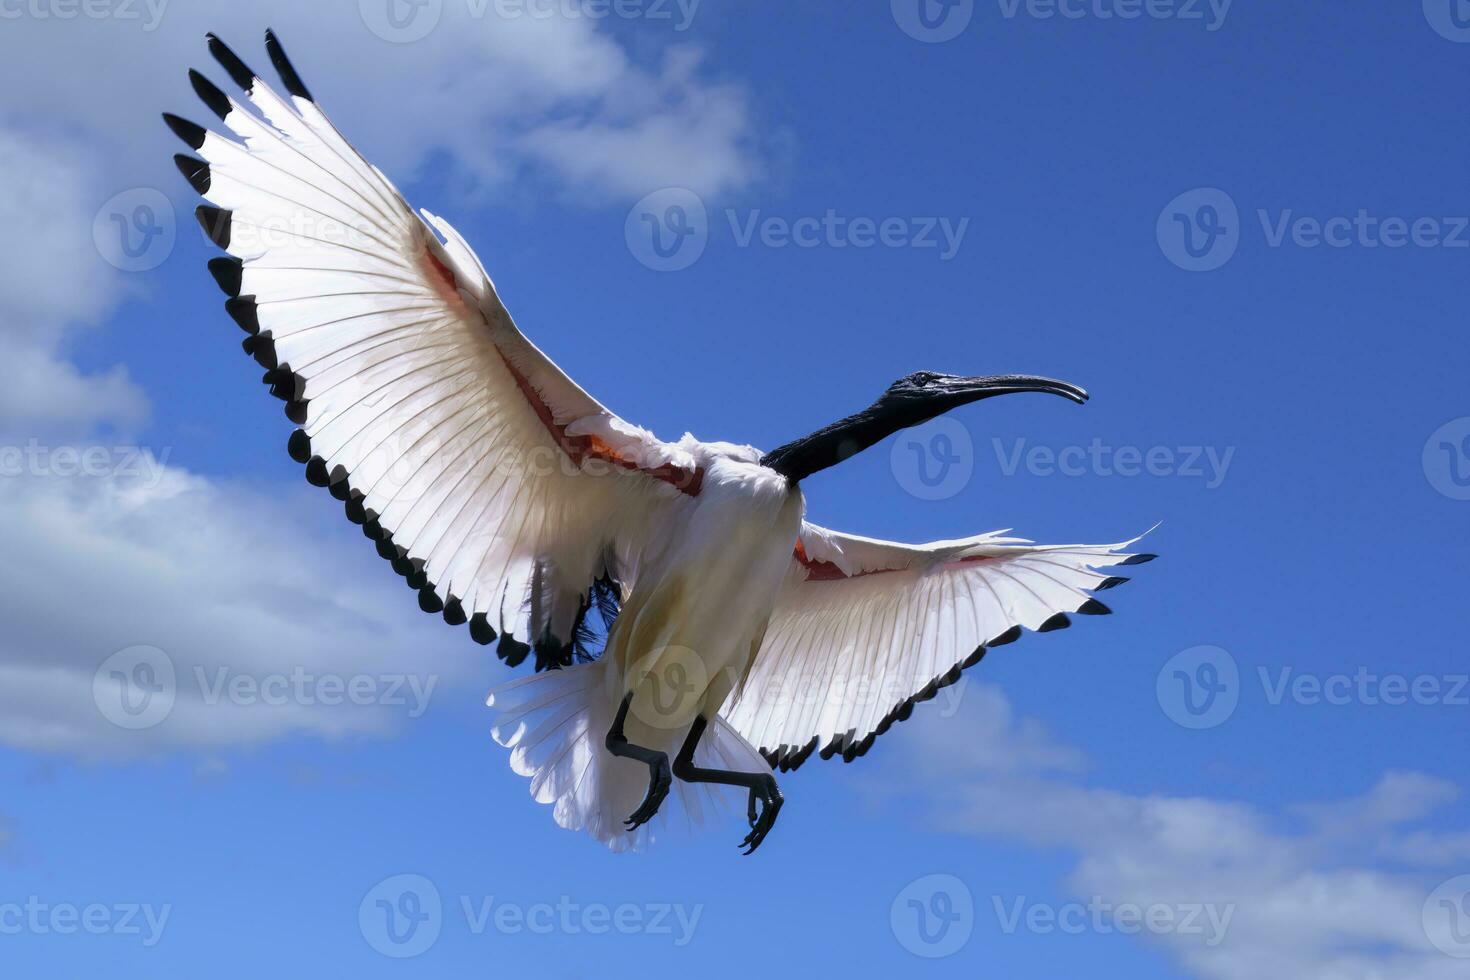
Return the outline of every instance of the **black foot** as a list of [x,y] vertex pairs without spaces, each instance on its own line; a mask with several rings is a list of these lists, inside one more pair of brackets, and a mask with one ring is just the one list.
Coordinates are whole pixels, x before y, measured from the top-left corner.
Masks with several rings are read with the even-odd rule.
[[671,783],[671,773],[667,755],[659,753],[657,759],[650,763],[650,781],[647,793],[642,803],[625,821],[625,829],[630,832],[647,822],[656,814],[670,791]]
[[[778,814],[784,801],[774,777],[769,774],[762,774],[751,788],[748,803],[748,820],[752,830],[738,846],[746,849],[742,852],[746,855],[752,854],[764,840],[774,825]],[[761,804],[758,812],[757,801]]]
[[644,800],[625,822],[625,829],[631,832],[651,819],[656,813],[668,794],[672,780],[670,763],[666,753],[631,743],[624,736],[624,725],[633,695],[629,693],[624,697],[612,727],[605,738],[605,745],[609,752],[615,756],[633,759],[647,765],[650,772],[650,785]]

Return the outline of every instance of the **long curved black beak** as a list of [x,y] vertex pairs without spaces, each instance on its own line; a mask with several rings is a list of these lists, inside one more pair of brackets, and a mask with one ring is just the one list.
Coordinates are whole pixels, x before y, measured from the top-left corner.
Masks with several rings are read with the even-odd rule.
[[957,404],[964,404],[992,396],[1021,392],[1041,392],[1061,396],[1082,405],[1090,398],[1086,390],[1067,382],[1038,376],[1016,375],[956,378],[944,382],[944,393],[953,397]]

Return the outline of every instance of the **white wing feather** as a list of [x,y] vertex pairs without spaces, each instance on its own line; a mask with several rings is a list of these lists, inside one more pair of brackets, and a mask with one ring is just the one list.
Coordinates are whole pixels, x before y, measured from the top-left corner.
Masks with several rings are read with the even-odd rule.
[[1066,613],[1108,611],[1090,593],[1123,582],[1096,569],[1143,562],[1153,556],[1127,554],[1131,541],[1110,545],[1037,545],[997,532],[968,539],[911,545],[848,535],[808,523],[803,526],[800,549],[778,599],[766,636],[745,680],[724,707],[721,714],[775,766],[793,769],[819,748],[823,759],[841,753],[846,761],[861,755],[894,721],[906,719],[913,706],[959,678],[961,670],[979,660],[988,646],[1012,641],[1024,629],[1046,631],[1067,625]]
[[248,108],[196,73],[191,76],[197,91],[235,138],[227,138],[172,117],[169,124],[194,147],[200,158],[180,157],[180,167],[214,208],[200,209],[205,230],[234,257],[211,266],[231,298],[226,307],[253,336],[245,342],[301,429],[290,444],[313,482],[328,486],[420,596],[422,608],[470,625],[481,643],[500,633],[525,642],[501,646],[502,655],[519,660],[529,645],[546,639],[552,659],[564,659],[591,582],[607,573],[631,589],[637,552],[629,546],[662,508],[682,506],[698,488],[698,472],[689,453],[617,418],[562,372],[516,328],[473,250],[445,220],[425,212],[422,221],[384,175],[355,152],[306,93],[273,37],[267,43],[292,97],[280,96],[214,38],[210,48],[247,96]]

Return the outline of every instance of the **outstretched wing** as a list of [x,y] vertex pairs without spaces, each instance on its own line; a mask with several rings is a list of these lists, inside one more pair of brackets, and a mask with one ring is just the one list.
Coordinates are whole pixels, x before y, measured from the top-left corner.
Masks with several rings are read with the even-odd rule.
[[1154,556],[1124,552],[1132,541],[1114,545],[1034,545],[998,532],[969,539],[910,545],[842,534],[807,523],[763,642],[746,679],[721,714],[776,767],[794,769],[818,748],[823,759],[839,753],[847,762],[865,753],[876,737],[959,677],[963,669],[979,661],[988,648],[1015,641],[1024,629],[1045,633],[1070,625],[1067,613],[1104,614],[1110,610],[1090,594],[1125,582],[1095,569],[1142,563]]
[[267,49],[290,97],[279,96],[212,34],[209,49],[247,98],[237,102],[196,71],[189,73],[194,89],[234,138],[224,137],[173,115],[164,119],[199,155],[175,158],[186,178],[209,203],[197,212],[205,232],[232,257],[212,260],[210,270],[229,298],[225,308],[248,335],[243,346],[266,370],[265,379],[297,426],[288,447],[312,483],[328,488],[418,595],[421,607],[469,630],[481,644],[501,636],[500,655],[516,664],[534,647],[538,668],[569,663],[587,609],[631,589],[637,556],[624,545],[664,508],[687,506],[703,477],[689,453],[620,420],[573,382],[517,330],[474,252],[446,222],[424,211],[422,221],[385,177],[348,144],[314,102],[273,34],[266,32]]

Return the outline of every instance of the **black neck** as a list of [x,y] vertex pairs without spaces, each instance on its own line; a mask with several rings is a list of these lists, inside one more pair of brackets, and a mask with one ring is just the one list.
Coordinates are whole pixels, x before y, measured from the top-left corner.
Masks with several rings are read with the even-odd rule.
[[760,463],[786,476],[793,484],[812,474],[831,467],[872,446],[896,431],[921,422],[923,418],[909,419],[901,413],[886,411],[875,406],[837,421],[807,436],[784,445],[764,456]]

